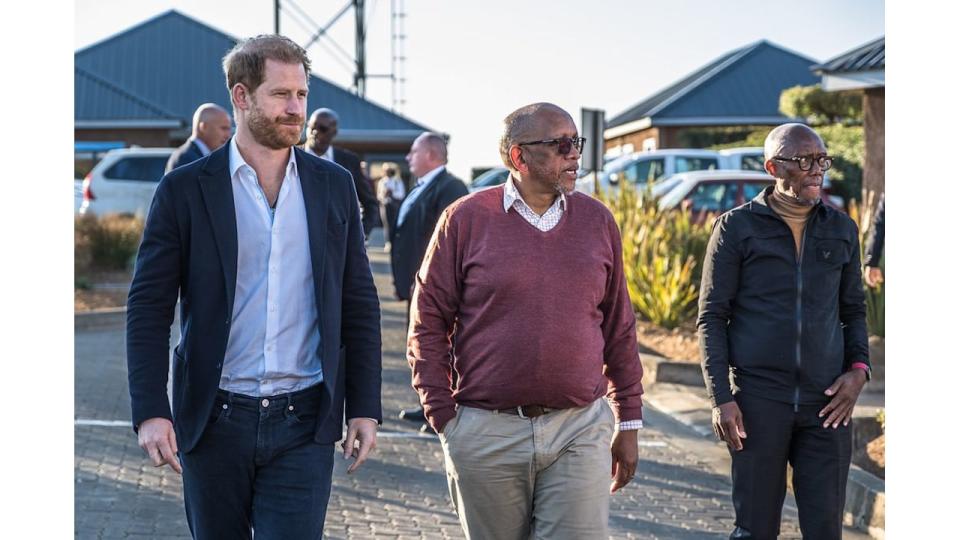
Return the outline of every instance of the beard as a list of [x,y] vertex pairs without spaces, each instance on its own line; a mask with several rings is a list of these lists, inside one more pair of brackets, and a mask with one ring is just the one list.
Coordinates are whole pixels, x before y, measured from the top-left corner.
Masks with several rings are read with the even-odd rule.
[[[268,118],[261,110],[254,101],[249,114],[248,127],[254,140],[263,146],[276,150],[288,148],[299,143],[305,117],[298,115],[287,115],[274,119]],[[288,126],[293,124],[298,127],[297,131],[281,129],[281,126]]]

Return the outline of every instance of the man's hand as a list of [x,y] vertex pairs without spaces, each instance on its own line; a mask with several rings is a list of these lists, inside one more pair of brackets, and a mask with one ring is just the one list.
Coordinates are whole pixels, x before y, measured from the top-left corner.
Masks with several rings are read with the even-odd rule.
[[730,401],[713,408],[713,428],[715,433],[719,439],[725,441],[729,447],[737,451],[741,451],[744,448],[741,440],[747,438],[743,422],[743,417],[738,405],[735,401]]
[[611,476],[613,480],[610,487],[610,494],[614,493],[629,483],[633,478],[636,470],[638,459],[638,443],[637,430],[629,430],[625,431],[616,431],[611,443],[612,463]]
[[375,420],[367,418],[353,418],[348,420],[348,427],[346,439],[342,444],[343,454],[344,460],[352,456],[356,461],[348,468],[347,473],[351,474],[361,466],[376,446],[377,429],[378,425]]
[[182,469],[176,454],[178,450],[172,422],[166,418],[156,417],[141,422],[138,431],[138,444],[149,456],[156,468],[168,464],[177,474],[182,474]]
[[877,288],[884,281],[882,269],[878,267],[871,267],[869,266],[865,268],[864,280],[867,285],[872,288]]
[[825,428],[831,426],[836,429],[842,420],[844,426],[848,425],[852,416],[857,398],[867,380],[867,375],[864,370],[855,368],[839,376],[835,381],[824,393],[829,396],[833,396],[832,400],[818,413],[821,418],[829,414],[823,425]]

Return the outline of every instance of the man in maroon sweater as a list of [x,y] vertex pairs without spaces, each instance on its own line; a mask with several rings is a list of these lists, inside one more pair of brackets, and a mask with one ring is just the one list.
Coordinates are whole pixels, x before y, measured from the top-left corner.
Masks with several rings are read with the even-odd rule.
[[554,105],[538,102],[507,115],[499,152],[512,174],[505,185],[478,192],[453,203],[441,216],[416,279],[407,356],[429,424],[440,434],[451,496],[467,537],[487,539],[565,538],[606,538],[610,495],[631,481],[638,461],[637,429],[641,427],[642,368],[638,358],[634,318],[623,273],[620,235],[611,213],[595,199],[573,191],[582,144],[571,116]]

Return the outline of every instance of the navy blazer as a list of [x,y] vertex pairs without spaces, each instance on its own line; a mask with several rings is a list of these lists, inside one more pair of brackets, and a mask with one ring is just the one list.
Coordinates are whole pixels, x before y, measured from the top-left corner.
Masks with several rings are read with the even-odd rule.
[[[236,285],[238,244],[235,209],[229,167],[229,143],[206,157],[168,173],[160,182],[149,211],[127,303],[127,364],[134,429],[146,419],[161,417],[173,420],[180,451],[189,452],[198,442],[210,416],[219,382],[231,323]],[[381,346],[379,302],[366,252],[353,180],[342,168],[294,148],[304,198],[319,324],[323,336],[321,355],[324,391],[315,434],[316,442],[333,443],[343,436],[344,403],[346,418],[367,417],[381,421]],[[179,292],[180,303],[181,340],[174,352],[172,411],[167,396],[170,329]]]
[[391,262],[396,296],[402,300],[410,300],[416,276],[440,215],[446,207],[459,198],[468,194],[468,189],[462,181],[444,168],[423,190],[412,203],[402,224],[396,226],[391,246]]
[[174,169],[200,159],[204,156],[199,146],[195,143],[193,139],[188,139],[184,144],[179,147],[171,154],[165,167],[165,173],[168,173]]

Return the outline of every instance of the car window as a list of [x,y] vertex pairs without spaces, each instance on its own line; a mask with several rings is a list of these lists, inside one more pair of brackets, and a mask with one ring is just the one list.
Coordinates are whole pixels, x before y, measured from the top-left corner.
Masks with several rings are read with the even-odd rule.
[[641,185],[658,180],[664,175],[664,159],[645,159],[639,160],[628,166],[624,171],[624,176],[628,182]]
[[764,172],[764,160],[763,155],[750,155],[746,154],[741,156],[741,164],[740,168],[743,170],[748,170]]
[[716,158],[708,157],[692,157],[676,156],[676,173],[701,170],[713,170],[718,168],[718,161]]
[[722,212],[731,209],[736,205],[737,191],[737,182],[726,183],[718,182],[701,182],[695,186],[685,199],[693,211]]
[[503,169],[496,169],[487,172],[475,179],[471,185],[474,187],[485,187],[499,185],[505,183],[510,171]]
[[104,173],[104,177],[108,179],[128,180],[150,182],[158,182],[164,174],[165,167],[168,157],[162,155],[158,156],[148,156],[128,157],[122,158],[107,169]]
[[744,182],[743,186],[744,192],[744,200],[749,201],[756,197],[766,187],[772,183],[768,182],[751,182]]

